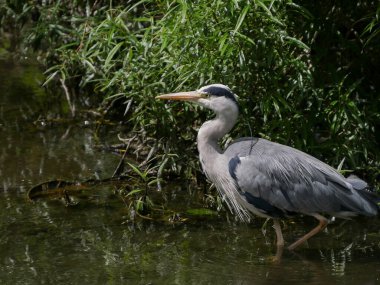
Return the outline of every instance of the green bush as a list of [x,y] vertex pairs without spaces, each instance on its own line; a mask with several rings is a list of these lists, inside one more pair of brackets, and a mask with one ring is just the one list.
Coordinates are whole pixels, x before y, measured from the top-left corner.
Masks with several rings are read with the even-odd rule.
[[[295,124],[301,124],[304,120],[299,111],[305,104],[312,85],[312,80],[308,64],[308,47],[288,33],[287,22],[288,1],[279,1],[273,3],[258,1],[155,1],[153,6],[149,1],[142,1],[136,6],[108,10],[105,17],[100,22],[90,20],[83,23],[76,32],[81,37],[57,50],[59,64],[49,69],[51,79],[56,76],[76,82],[81,89],[94,90],[108,100],[123,95],[126,101],[131,103],[129,121],[132,129],[141,133],[161,139],[167,145],[163,149],[171,153],[181,153],[184,149],[177,149],[178,141],[182,141],[187,146],[192,146],[195,139],[195,129],[206,117],[195,107],[181,106],[168,109],[153,99],[156,95],[164,92],[194,89],[206,84],[221,82],[230,86],[240,96],[245,119],[234,132],[233,136],[248,135],[246,121],[256,118],[253,133],[264,133],[273,139],[283,142],[301,145],[291,133]],[[290,116],[295,120],[290,124],[283,124],[282,119]],[[139,10],[139,6],[144,6],[143,11]],[[192,156],[195,149],[190,147]]]
[[376,1],[367,1],[363,0],[352,2],[342,0],[336,1],[320,1],[316,2],[300,0],[296,2],[301,5],[306,13],[308,20],[293,17],[291,20],[294,24],[294,32],[310,46],[310,56],[314,81],[313,90],[318,92],[318,108],[312,113],[317,117],[312,124],[315,128],[312,133],[318,133],[323,141],[317,145],[316,152],[322,154],[324,158],[335,166],[341,158],[346,158],[345,168],[363,171],[359,174],[373,182],[380,177],[379,149],[380,103],[379,97],[380,83],[377,73],[377,68],[380,64],[380,42],[379,27],[380,3]]
[[[252,124],[252,133],[304,150],[335,166],[345,157],[345,168],[369,172],[372,182],[379,171],[378,137],[374,135],[379,122],[378,83],[371,79],[377,66],[361,64],[357,57],[379,63],[378,42],[378,4],[361,1],[348,5],[343,0],[334,5],[327,1],[323,4],[304,1],[229,0],[225,1],[147,0],[125,6],[120,5],[122,1],[111,1],[113,7],[109,6],[108,1],[97,1],[95,8],[79,1],[74,5],[67,0],[36,8],[40,15],[36,25],[30,25],[28,40],[36,46],[44,47],[47,52],[46,60],[49,65],[47,83],[60,79],[63,84],[80,91],[77,96],[97,97],[107,103],[121,98],[125,104],[114,104],[113,108],[123,108],[129,131],[136,133],[143,139],[156,138],[157,163],[170,159],[173,169],[191,176],[198,167],[195,158],[195,138],[197,128],[209,115],[190,105],[177,104],[169,106],[155,100],[155,96],[162,93],[195,89],[210,83],[222,83],[228,85],[239,95],[242,113],[241,120],[230,136],[235,137],[251,135],[247,123]],[[354,28],[357,38],[342,33]]]

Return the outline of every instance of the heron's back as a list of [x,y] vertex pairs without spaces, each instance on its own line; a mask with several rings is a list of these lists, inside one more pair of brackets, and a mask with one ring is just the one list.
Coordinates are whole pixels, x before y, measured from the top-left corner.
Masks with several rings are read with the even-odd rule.
[[356,179],[347,179],[333,168],[319,160],[299,150],[263,139],[253,138],[243,138],[233,143],[225,150],[224,155],[228,157],[230,162],[230,174],[244,195],[251,201],[257,203],[257,207],[266,203],[271,205],[277,214],[279,210],[285,212],[298,212],[306,214],[323,212],[342,217],[360,214],[369,216],[376,215],[379,210],[375,196],[367,191],[362,186],[366,185],[364,181]]

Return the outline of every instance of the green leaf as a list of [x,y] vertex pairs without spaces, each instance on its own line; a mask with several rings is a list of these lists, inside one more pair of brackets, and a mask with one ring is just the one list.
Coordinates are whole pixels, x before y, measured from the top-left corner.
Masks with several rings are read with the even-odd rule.
[[251,6],[252,5],[248,5],[244,7],[240,15],[239,16],[238,20],[233,31],[233,35],[237,34],[236,33],[240,28],[240,27],[242,24]]
[[255,45],[255,42],[250,38],[238,32],[236,32],[236,35],[240,37],[246,41],[254,45]]
[[113,47],[109,54],[108,55],[105,61],[104,65],[105,69],[109,69],[111,67],[109,66],[111,61],[116,53],[124,43],[125,42],[121,42],[119,43]]
[[264,10],[273,22],[277,23],[278,24],[281,26],[285,26],[285,24],[280,21],[280,20],[273,16],[272,12],[269,9],[264,3],[259,0],[256,0],[255,3],[264,9]]
[[129,192],[128,193],[126,196],[132,196],[133,195],[141,192],[145,190],[139,189],[135,189],[133,190],[132,190]]
[[96,73],[96,69],[92,63],[88,60],[86,59],[84,59],[82,60],[84,64],[90,68],[92,72]]
[[139,168],[132,164],[128,162],[126,163],[131,167],[133,171],[137,174],[144,180],[146,179],[146,174],[142,172]]
[[45,81],[42,86],[44,87],[45,86],[56,76],[59,71],[58,69],[57,71],[56,71],[48,76],[46,80]]
[[310,50],[310,47],[308,46],[300,40],[293,37],[287,36],[286,36],[283,38],[289,42],[289,43],[294,45],[302,49],[304,49],[308,51]]

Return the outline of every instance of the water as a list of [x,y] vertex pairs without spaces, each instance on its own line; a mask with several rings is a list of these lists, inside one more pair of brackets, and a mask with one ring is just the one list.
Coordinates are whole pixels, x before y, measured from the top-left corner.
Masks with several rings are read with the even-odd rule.
[[[48,123],[49,110],[61,109],[52,103],[46,103],[46,96],[39,86],[40,73],[34,65],[16,66],[10,63],[0,62],[0,276],[1,284],[356,284],[380,284],[380,219],[357,219],[353,221],[338,221],[328,226],[327,230],[311,239],[308,244],[293,253],[285,251],[280,264],[271,263],[269,258],[275,254],[274,234],[270,224],[262,231],[263,220],[259,219],[248,225],[235,223],[232,216],[222,213],[217,216],[198,218],[182,214],[187,220],[183,222],[170,222],[168,217],[158,220],[139,219],[131,221],[128,215],[128,205],[114,193],[115,187],[111,184],[96,185],[76,198],[79,203],[67,208],[61,200],[42,199],[33,203],[26,198],[26,191],[37,183],[51,179],[80,180],[97,177],[109,177],[120,159],[109,153],[98,151],[93,145],[103,142],[117,142],[115,131],[102,132],[99,140],[95,138],[95,127],[84,127],[82,123]],[[154,201],[162,203],[166,209],[174,209],[183,214],[188,209],[203,207],[201,195],[190,186],[172,185],[168,182],[162,193],[155,193]],[[284,229],[285,239],[290,243],[317,224],[312,218],[301,218],[294,221],[287,221]]]

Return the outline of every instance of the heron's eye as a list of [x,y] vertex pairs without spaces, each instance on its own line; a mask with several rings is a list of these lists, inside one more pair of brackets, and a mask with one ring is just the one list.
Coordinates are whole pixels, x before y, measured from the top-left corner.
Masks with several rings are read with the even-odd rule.
[[211,94],[204,92],[202,92],[201,95],[202,98],[210,98],[211,96]]

